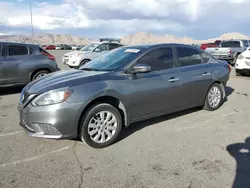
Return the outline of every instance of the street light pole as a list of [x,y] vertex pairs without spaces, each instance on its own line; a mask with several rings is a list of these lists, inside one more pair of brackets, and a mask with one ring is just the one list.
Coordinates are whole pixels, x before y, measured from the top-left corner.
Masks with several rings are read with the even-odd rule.
[[31,22],[32,36],[32,41],[34,45],[34,31],[33,24],[32,11],[32,0],[30,0],[30,14]]

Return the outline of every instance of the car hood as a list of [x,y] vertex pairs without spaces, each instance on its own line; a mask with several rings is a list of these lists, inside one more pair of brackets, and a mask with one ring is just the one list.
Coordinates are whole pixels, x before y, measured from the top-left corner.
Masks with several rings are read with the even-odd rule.
[[38,94],[46,92],[51,90],[58,89],[66,87],[72,87],[77,85],[81,85],[87,83],[94,82],[99,78],[96,78],[100,75],[107,74],[107,72],[99,71],[91,71],[75,70],[71,70],[69,71],[63,71],[52,73],[28,84],[25,88],[26,91],[30,94]]
[[69,56],[73,56],[77,54],[80,54],[80,56],[83,56],[87,54],[92,53],[91,51],[74,51],[70,52],[63,55]]

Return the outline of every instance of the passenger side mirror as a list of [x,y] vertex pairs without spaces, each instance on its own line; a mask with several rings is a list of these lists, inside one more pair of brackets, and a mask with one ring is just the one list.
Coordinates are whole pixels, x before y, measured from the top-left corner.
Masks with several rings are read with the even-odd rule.
[[150,66],[146,64],[138,64],[139,65],[135,65],[133,68],[132,72],[133,74],[140,73],[147,73],[151,71],[151,66]]

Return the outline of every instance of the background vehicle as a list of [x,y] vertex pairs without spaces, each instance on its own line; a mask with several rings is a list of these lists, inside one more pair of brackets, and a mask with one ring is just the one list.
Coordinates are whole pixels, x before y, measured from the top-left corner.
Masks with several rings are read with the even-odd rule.
[[60,45],[56,45],[56,50],[72,50],[72,47],[66,44],[58,44]]
[[202,50],[206,50],[206,48],[211,47],[216,47],[220,45],[221,41],[222,40],[217,40],[213,43],[209,43],[201,44],[200,47]]
[[223,41],[221,42],[219,47],[210,47],[206,49],[207,52],[219,59],[225,60],[229,62],[232,65],[234,65],[237,58],[239,54],[246,50],[246,49],[248,46],[248,41],[246,40],[226,40],[228,41]]
[[[21,125],[28,131],[30,136],[49,138],[73,138],[78,136],[90,146],[98,148],[105,147],[115,142],[124,126],[126,127],[135,122],[170,113],[198,106],[202,106],[206,109],[212,111],[218,109],[221,105],[225,96],[225,91],[224,87],[229,79],[230,66],[224,61],[217,60],[204,51],[188,45],[170,44],[128,46],[115,49],[94,59],[80,68],[80,70],[73,70],[59,73],[47,76],[27,85],[23,90],[20,97],[21,101],[19,108],[21,116]],[[38,107],[39,113],[36,112]]]
[[46,50],[55,50],[56,48],[56,46],[54,45],[49,45],[44,48]]
[[16,43],[4,42],[0,42],[0,86],[16,85],[20,84],[21,85],[26,84],[31,81],[50,73],[60,70],[56,62],[55,57],[44,50],[38,45],[28,44]]
[[236,73],[237,76],[244,75],[249,75],[250,77],[250,47],[248,47],[247,50],[246,50],[240,54],[237,58],[235,65]]
[[63,63],[67,65],[71,68],[78,68],[85,64],[86,63],[99,56],[102,54],[119,47],[124,46],[123,44],[117,42],[113,42],[116,39],[111,38],[111,40],[112,42],[106,41],[109,40],[105,38],[105,41],[104,39],[100,39],[101,42],[95,42],[88,45],[84,47],[78,51],[75,51],[64,54],[62,61]]

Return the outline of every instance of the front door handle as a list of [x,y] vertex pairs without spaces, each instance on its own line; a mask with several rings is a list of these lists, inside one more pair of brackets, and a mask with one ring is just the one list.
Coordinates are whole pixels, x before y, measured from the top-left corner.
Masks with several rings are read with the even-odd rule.
[[206,73],[206,72],[201,75],[203,76],[210,76],[212,74],[210,73]]
[[175,78],[173,77],[171,78],[167,81],[172,82],[179,81],[179,78]]

